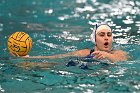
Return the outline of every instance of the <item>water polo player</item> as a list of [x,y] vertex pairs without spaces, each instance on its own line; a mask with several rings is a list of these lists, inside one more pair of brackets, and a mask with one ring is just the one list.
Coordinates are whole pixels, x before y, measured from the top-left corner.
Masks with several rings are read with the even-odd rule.
[[113,50],[112,47],[113,38],[112,31],[110,27],[111,26],[109,26],[105,24],[101,24],[101,25],[95,27],[95,28],[92,32],[91,36],[91,40],[94,44],[95,42],[95,47],[94,45],[92,50],[88,49],[77,50],[77,51],[72,52],[64,54],[61,54],[49,56],[30,56],[25,58],[57,58],[70,57],[74,56],[79,57],[88,57],[93,58],[98,60],[107,59],[111,61],[112,62],[122,61],[126,61],[129,57],[128,57],[127,53],[122,50]]

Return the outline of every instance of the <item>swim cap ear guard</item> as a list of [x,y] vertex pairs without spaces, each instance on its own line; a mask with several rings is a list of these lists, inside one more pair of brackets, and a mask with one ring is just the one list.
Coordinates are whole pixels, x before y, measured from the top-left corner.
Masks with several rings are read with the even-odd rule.
[[98,26],[97,27],[97,23],[93,30],[90,36],[92,42],[95,43],[96,39],[95,41],[96,35],[96,30]]

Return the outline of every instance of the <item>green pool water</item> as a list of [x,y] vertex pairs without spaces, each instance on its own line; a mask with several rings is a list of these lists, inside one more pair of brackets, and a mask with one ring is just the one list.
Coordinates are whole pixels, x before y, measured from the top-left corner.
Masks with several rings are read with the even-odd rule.
[[[1,0],[0,3],[0,93],[140,93],[140,69],[139,67],[140,63],[140,46],[139,48],[140,40],[140,0]],[[93,44],[90,40],[90,35],[95,23],[99,23],[101,22],[108,23],[113,30],[114,37],[114,41],[113,45],[119,45],[120,48],[129,53],[132,59],[124,62],[119,62],[114,64],[94,63],[88,66],[90,69],[83,70],[76,66],[67,67],[66,64],[69,60],[69,58],[51,59],[30,59],[12,58],[7,48],[7,40],[9,36],[13,33],[17,31],[23,31],[29,34],[33,41],[33,46],[29,54],[30,56],[45,55],[51,55],[65,53],[81,49],[88,48],[93,49]],[[35,68],[23,68],[15,65],[23,62],[55,62],[59,65],[52,66],[47,69]]]

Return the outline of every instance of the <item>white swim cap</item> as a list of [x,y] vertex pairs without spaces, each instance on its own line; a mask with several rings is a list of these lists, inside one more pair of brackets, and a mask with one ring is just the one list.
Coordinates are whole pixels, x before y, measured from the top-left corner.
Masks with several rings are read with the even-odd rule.
[[91,40],[94,44],[96,42],[95,37],[96,39],[96,34],[102,30],[105,29],[109,30],[111,33],[111,29],[110,26],[106,24],[102,24],[98,26],[97,27],[97,23],[96,26],[94,28],[90,37],[91,37]]

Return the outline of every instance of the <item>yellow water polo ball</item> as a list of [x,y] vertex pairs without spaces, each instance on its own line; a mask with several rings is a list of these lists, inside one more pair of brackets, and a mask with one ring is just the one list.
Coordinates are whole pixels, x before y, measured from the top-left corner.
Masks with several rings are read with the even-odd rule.
[[24,32],[16,32],[12,34],[8,39],[8,48],[11,53],[15,55],[22,56],[26,56],[28,54],[32,47],[32,40],[28,34]]

